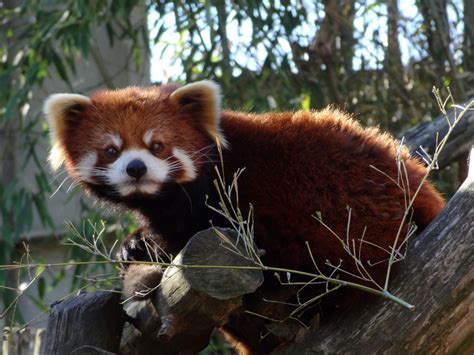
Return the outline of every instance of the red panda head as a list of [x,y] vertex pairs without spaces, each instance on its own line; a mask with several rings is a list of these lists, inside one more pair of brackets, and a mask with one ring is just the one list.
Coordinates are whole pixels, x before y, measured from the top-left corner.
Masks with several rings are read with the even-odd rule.
[[165,183],[184,183],[194,180],[199,173],[200,168],[206,160],[206,150],[219,142],[225,146],[226,142],[220,130],[220,89],[214,82],[203,81],[181,87],[171,85],[144,89],[132,87],[120,90],[99,92],[90,98],[85,96],[74,94],[56,94],[49,97],[45,104],[45,113],[49,121],[52,143],[52,147],[49,159],[53,169],[57,169],[64,163],[68,172],[71,177],[87,186],[93,186],[105,189],[107,194],[125,198],[137,195],[152,195],[158,193]]

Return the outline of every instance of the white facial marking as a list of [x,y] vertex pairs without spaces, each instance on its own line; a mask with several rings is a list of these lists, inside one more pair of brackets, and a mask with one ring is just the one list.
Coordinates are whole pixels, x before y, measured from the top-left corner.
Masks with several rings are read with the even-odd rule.
[[94,152],[89,152],[80,160],[76,167],[76,170],[77,174],[81,180],[87,182],[94,183],[94,180],[92,178],[94,175],[93,170],[97,161],[97,154]]
[[123,142],[121,138],[118,134],[107,134],[107,138],[108,136],[112,141],[115,146],[119,149],[122,147]]
[[190,157],[183,149],[179,148],[173,148],[172,152],[175,157],[179,160],[183,167],[184,171],[184,177],[180,179],[179,183],[180,182],[185,182],[194,180],[196,177],[196,169],[191,158]]
[[[111,164],[109,164],[109,168],[106,174],[109,183],[116,186],[120,194],[124,196],[137,192],[148,194],[152,194],[158,191],[160,185],[166,181],[169,173],[169,166],[167,162],[152,155],[148,150],[142,149],[131,149],[123,152],[117,160]],[[128,164],[135,159],[140,160],[145,164],[147,171],[145,175],[141,177],[138,181],[134,178],[128,175],[126,171]]]
[[59,169],[59,168],[63,163],[65,159],[65,155],[64,150],[62,145],[57,142],[53,143],[53,144],[48,157],[48,160],[54,172],[55,171]]
[[153,137],[154,131],[154,129],[149,129],[151,130],[146,131],[144,135],[143,136],[143,141],[148,147],[151,143],[151,141]]
[[44,105],[44,112],[48,120],[50,130],[50,134],[53,144],[53,146],[48,159],[54,171],[56,171],[63,163],[65,158],[64,143],[64,137],[67,126],[67,121],[65,118],[67,109],[75,105],[87,106],[87,105],[91,104],[91,100],[86,96],[75,94],[54,94],[49,96]]

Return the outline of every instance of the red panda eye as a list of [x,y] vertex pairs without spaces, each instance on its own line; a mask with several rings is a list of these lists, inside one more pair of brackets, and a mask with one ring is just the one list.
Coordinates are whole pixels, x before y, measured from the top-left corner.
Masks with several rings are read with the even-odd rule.
[[151,153],[155,155],[162,151],[163,147],[163,146],[161,142],[155,142],[151,145],[150,149]]
[[105,155],[109,158],[115,158],[117,156],[118,152],[114,147],[107,147],[105,151]]

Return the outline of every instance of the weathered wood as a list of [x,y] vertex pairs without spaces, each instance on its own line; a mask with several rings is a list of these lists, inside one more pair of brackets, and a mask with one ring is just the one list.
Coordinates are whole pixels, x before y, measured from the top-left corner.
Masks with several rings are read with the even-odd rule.
[[72,298],[52,305],[50,311],[47,324],[46,339],[43,354],[48,355],[59,355],[76,353],[81,354],[88,350],[84,347],[94,348],[95,353],[118,353],[124,320],[124,315],[121,303],[120,293],[102,291],[93,293],[82,293]]
[[117,353],[106,351],[102,349],[93,346],[85,345],[87,346],[82,346],[78,348],[77,348],[70,353],[70,355],[117,355]]
[[157,349],[160,349],[160,354],[163,347],[158,338],[157,335],[161,326],[161,321],[158,313],[151,299],[150,298],[143,300],[133,300],[126,303],[124,307],[127,315],[133,320],[133,324],[130,323],[126,323],[123,331],[119,353],[122,355],[133,355],[154,353],[154,352],[158,353]]
[[[417,239],[408,256],[400,265],[400,271],[391,286],[391,292],[417,306],[414,312],[404,309],[394,303],[379,298],[373,303],[341,315],[308,334],[298,343],[293,343],[277,352],[283,354],[310,354],[354,353],[358,354],[368,352],[382,354],[419,354],[472,353],[474,349],[474,177],[474,164],[471,164],[468,178],[447,205],[443,211]],[[471,162],[474,162],[474,147],[471,151]]]
[[[453,130],[449,139],[438,160],[441,169],[448,165],[463,158],[469,152],[470,148],[474,143],[474,110],[468,110]],[[438,133],[440,138],[444,137],[449,128],[448,122],[444,116],[440,116],[431,121],[417,126],[400,136],[400,140],[404,136],[405,143],[413,154],[417,156],[417,152],[422,153],[419,147],[423,147],[429,154],[433,154],[436,144],[436,138]],[[448,116],[452,123],[454,119],[455,112],[459,113],[461,110],[458,108],[449,110]],[[465,102],[464,107],[474,99]]]
[[[126,307],[128,314],[135,319],[136,332],[127,327],[121,349],[121,354],[141,354],[159,350],[159,354],[192,354],[207,346],[211,333],[215,327],[225,324],[229,315],[241,305],[241,297],[245,294],[254,292],[263,282],[263,273],[259,270],[243,270],[228,268],[230,266],[253,266],[254,263],[229,249],[230,244],[226,244],[216,233],[214,227],[195,234],[173,261],[173,265],[165,270],[160,286],[151,302],[147,300],[138,300],[130,302]],[[234,244],[238,238],[237,232],[229,229],[219,229]],[[237,245],[239,250],[245,255],[245,249],[241,240]],[[213,265],[225,266],[223,268],[214,268],[204,267]],[[198,268],[188,267],[193,265],[204,266]]]

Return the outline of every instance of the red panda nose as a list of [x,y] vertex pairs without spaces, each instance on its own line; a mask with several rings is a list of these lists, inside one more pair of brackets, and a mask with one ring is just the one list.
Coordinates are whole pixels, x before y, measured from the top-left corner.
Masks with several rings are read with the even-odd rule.
[[144,175],[146,174],[147,170],[147,168],[145,164],[141,160],[135,159],[130,162],[127,166],[126,171],[129,176],[133,177],[138,180],[139,179]]

